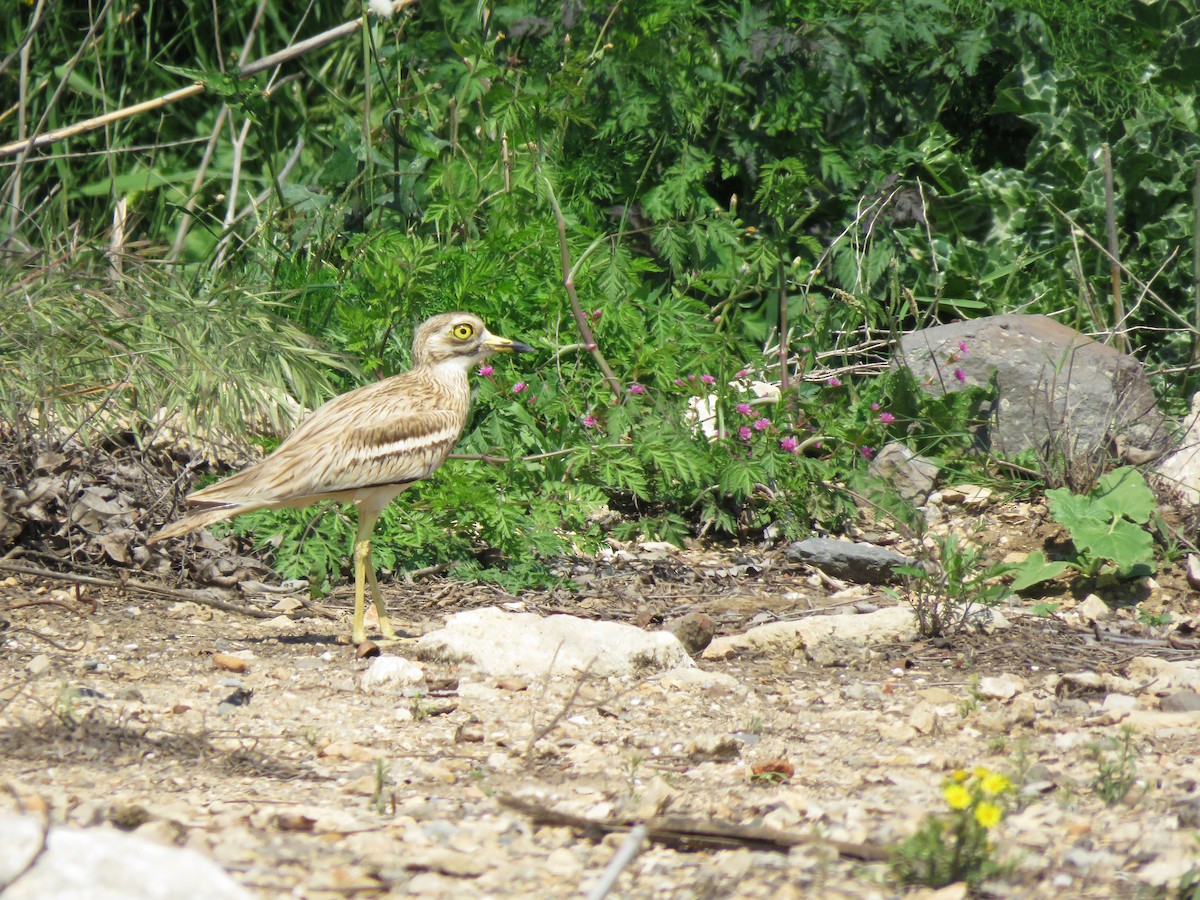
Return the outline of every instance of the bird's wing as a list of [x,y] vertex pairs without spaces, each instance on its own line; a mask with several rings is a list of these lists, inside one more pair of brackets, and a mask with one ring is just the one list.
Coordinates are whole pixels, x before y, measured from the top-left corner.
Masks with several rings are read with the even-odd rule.
[[460,436],[465,420],[465,408],[434,408],[407,392],[381,389],[379,383],[342,396],[321,407],[269,456],[239,474],[189,495],[189,502],[195,505],[246,503],[279,505],[372,487],[406,484],[429,476],[442,462]]

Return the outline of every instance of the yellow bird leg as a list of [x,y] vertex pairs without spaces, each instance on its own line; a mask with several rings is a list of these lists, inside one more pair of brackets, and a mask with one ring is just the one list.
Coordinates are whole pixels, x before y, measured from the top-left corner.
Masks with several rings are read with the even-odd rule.
[[355,543],[354,554],[355,604],[352,625],[351,641],[355,644],[360,644],[366,640],[365,628],[363,623],[365,599],[365,577],[364,572],[369,572],[370,556],[370,540],[360,540]]
[[366,571],[375,607],[378,615],[380,632],[383,639],[390,640],[396,637],[395,632],[389,621],[386,608],[386,603],[380,591],[373,565],[368,552],[367,565]]

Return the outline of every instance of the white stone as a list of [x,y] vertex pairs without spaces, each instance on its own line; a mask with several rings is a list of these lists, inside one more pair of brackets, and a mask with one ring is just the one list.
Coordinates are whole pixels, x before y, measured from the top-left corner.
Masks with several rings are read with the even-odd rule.
[[1183,422],[1183,433],[1177,437],[1175,444],[1181,449],[1164,457],[1156,463],[1151,471],[1163,481],[1169,489],[1179,493],[1184,500],[1193,505],[1200,504],[1200,392],[1192,396],[1190,412]]
[[987,699],[1009,700],[1026,689],[1026,685],[1023,679],[1015,675],[1009,674],[985,677],[980,680],[979,687],[979,693]]
[[671,668],[688,668],[696,666],[679,640],[669,632],[646,632],[633,626],[612,622],[593,621],[565,615],[543,617],[532,614],[513,614],[492,607],[458,613],[448,617],[445,628],[427,634],[417,643],[422,654],[469,661],[482,671],[491,674],[539,675],[550,673],[577,674],[585,672],[595,676],[639,675]]
[[1152,657],[1136,657],[1130,661],[1128,668],[1129,677],[1136,681],[1153,681],[1147,690],[1160,691],[1166,688],[1178,688],[1187,690],[1200,691],[1200,661],[1170,661]]
[[1076,611],[1084,619],[1091,622],[1107,620],[1111,615],[1111,610],[1104,600],[1094,593],[1088,595],[1078,606]]
[[163,846],[136,836],[104,828],[80,829],[64,827],[51,827],[46,848],[29,871],[19,874],[40,849],[43,831],[42,824],[33,818],[0,814],[0,845],[6,849],[0,855],[0,884],[9,885],[4,892],[5,900],[146,900],[251,900],[251,894],[240,886],[214,862],[193,850]]
[[361,678],[360,685],[364,692],[401,689],[419,684],[424,680],[424,671],[420,666],[402,657],[394,656],[380,656],[374,658]]
[[840,640],[861,646],[914,639],[917,633],[915,613],[906,607],[890,607],[866,614],[816,616],[794,621],[772,623],[753,628],[741,634],[715,638],[702,655],[707,659],[722,659],[740,651],[753,651],[760,652],[812,648],[833,640]]
[[1123,712],[1132,712],[1140,707],[1137,698],[1122,694],[1110,693],[1105,698],[1102,705],[1102,709],[1106,711],[1118,713]]

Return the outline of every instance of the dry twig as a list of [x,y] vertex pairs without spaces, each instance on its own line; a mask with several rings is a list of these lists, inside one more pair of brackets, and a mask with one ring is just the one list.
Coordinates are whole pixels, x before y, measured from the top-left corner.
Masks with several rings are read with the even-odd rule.
[[680,816],[655,816],[641,823],[626,819],[591,819],[559,811],[504,793],[496,798],[502,806],[526,816],[536,824],[570,828],[581,832],[587,838],[597,840],[607,834],[629,832],[640,826],[645,826],[647,840],[682,851],[697,851],[745,848],[760,851],[788,852],[793,847],[809,844],[830,846],[842,857],[869,862],[887,860],[887,849],[874,844],[829,840],[812,835],[774,829],[766,826],[748,826],[708,819],[697,819]]

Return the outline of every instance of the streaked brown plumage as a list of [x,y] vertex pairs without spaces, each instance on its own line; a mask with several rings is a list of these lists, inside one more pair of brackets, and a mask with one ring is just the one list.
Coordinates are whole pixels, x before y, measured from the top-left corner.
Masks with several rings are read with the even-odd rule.
[[150,538],[151,543],[179,536],[238,514],[265,508],[302,507],[324,500],[354,502],[359,521],[355,547],[355,607],[351,638],[356,644],[366,640],[363,619],[366,580],[370,586],[384,638],[394,637],[370,559],[370,538],[382,509],[411,484],[427,477],[441,465],[461,434],[468,416],[470,395],[468,376],[471,366],[497,352],[532,352],[530,346],[491,334],[477,316],[456,312],[431,317],[415,331],[412,364],[410,371],[336,397],[312,413],[273,453],[240,473],[189,495],[186,501],[197,509]]

